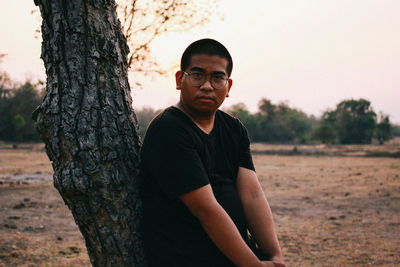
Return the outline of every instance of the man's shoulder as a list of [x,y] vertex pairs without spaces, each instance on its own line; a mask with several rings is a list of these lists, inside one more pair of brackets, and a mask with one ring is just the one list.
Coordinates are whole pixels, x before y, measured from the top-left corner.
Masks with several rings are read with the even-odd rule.
[[236,131],[241,131],[246,128],[245,127],[241,121],[240,120],[240,119],[225,112],[221,110],[217,110],[216,115],[216,116],[220,122],[221,122],[231,130]]
[[184,125],[184,118],[176,108],[172,106],[170,106],[159,113],[153,118],[149,125],[149,129],[155,128],[155,129],[159,130],[160,128],[167,129],[171,128],[172,129]]
[[218,109],[216,113],[217,115],[218,117],[218,115],[223,118],[227,120],[235,121],[235,122],[239,120],[239,119],[233,116],[222,110]]
[[146,131],[144,142],[151,140],[158,139],[170,140],[180,139],[184,138],[185,139],[189,138],[188,135],[191,136],[192,132],[191,126],[186,117],[178,108],[171,106],[162,111],[153,118],[148,127]]

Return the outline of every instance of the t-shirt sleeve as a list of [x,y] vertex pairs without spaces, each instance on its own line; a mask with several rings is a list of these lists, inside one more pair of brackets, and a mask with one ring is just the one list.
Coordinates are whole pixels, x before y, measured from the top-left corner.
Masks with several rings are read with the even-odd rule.
[[240,127],[240,134],[239,155],[239,166],[242,167],[255,171],[254,163],[253,162],[250,147],[250,141],[248,136],[248,132],[244,125],[240,122],[239,121]]
[[148,141],[146,145],[146,153],[144,153],[144,160],[152,165],[147,164],[147,168],[155,182],[162,192],[169,198],[174,198],[197,189],[205,185],[209,184],[209,180],[201,160],[195,148],[190,136],[181,129],[175,129],[171,126],[166,129],[157,129]]

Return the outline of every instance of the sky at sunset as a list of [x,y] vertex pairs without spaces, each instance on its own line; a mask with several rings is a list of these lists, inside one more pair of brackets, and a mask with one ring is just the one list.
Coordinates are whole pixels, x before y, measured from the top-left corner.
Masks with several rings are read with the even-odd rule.
[[[364,98],[370,101],[376,112],[382,111],[389,115],[393,122],[400,123],[400,0],[338,0],[334,1],[322,0],[249,0],[245,1],[221,0],[220,5],[224,20],[214,19],[211,23],[187,33],[173,33],[156,39],[152,46],[155,55],[165,67],[177,65],[184,49],[194,40],[206,37],[214,38],[222,42],[231,52],[234,62],[234,67],[232,75],[233,85],[230,96],[223,105],[227,106],[240,102],[244,102],[252,112],[256,112],[258,103],[261,98],[270,98],[274,104],[284,101],[291,106],[298,108],[309,114],[320,115],[328,108],[333,108],[342,100]],[[41,38],[35,39],[34,34],[40,23],[37,15],[31,15],[31,10],[35,8],[32,0],[0,0],[0,53],[8,54],[0,65],[1,70],[8,72],[12,78],[22,82],[25,78],[38,79],[45,79],[43,64],[40,58]],[[162,108],[175,103],[179,96],[179,91],[175,90],[174,78],[172,74],[168,77],[142,77],[143,89],[134,90],[133,95],[134,107],[151,106],[155,108]],[[131,74],[131,79],[135,79],[137,74]]]

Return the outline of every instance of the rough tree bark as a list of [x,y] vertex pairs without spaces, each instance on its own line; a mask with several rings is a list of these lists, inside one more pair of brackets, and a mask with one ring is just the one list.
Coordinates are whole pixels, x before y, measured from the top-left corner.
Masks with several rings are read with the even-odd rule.
[[54,168],[54,184],[70,209],[77,224],[85,239],[92,266],[145,266],[140,236],[138,229],[141,207],[138,191],[138,171],[140,142],[136,129],[137,121],[131,105],[132,101],[127,76],[127,55],[129,51],[117,17],[114,0],[34,0],[35,4],[40,7],[42,21],[42,54],[47,76],[47,93],[43,102],[33,114],[40,135],[46,145],[46,150]]

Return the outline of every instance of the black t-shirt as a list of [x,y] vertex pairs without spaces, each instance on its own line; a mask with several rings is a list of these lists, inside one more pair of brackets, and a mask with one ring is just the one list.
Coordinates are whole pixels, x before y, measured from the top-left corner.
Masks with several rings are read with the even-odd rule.
[[214,127],[210,134],[205,133],[185,114],[180,110],[174,107],[169,107],[154,118],[147,130],[141,152],[141,173],[142,179],[141,190],[143,202],[143,210],[142,231],[145,245],[146,255],[151,267],[162,266],[175,267],[211,267],[234,266],[219,250],[208,236],[198,220],[180,200],[179,196],[197,189],[208,184],[212,186],[213,192],[217,200],[230,216],[244,239],[247,243],[247,225],[236,187],[236,180],[239,166],[254,170],[254,166],[251,157],[247,131],[240,121],[221,111],[216,111]]

